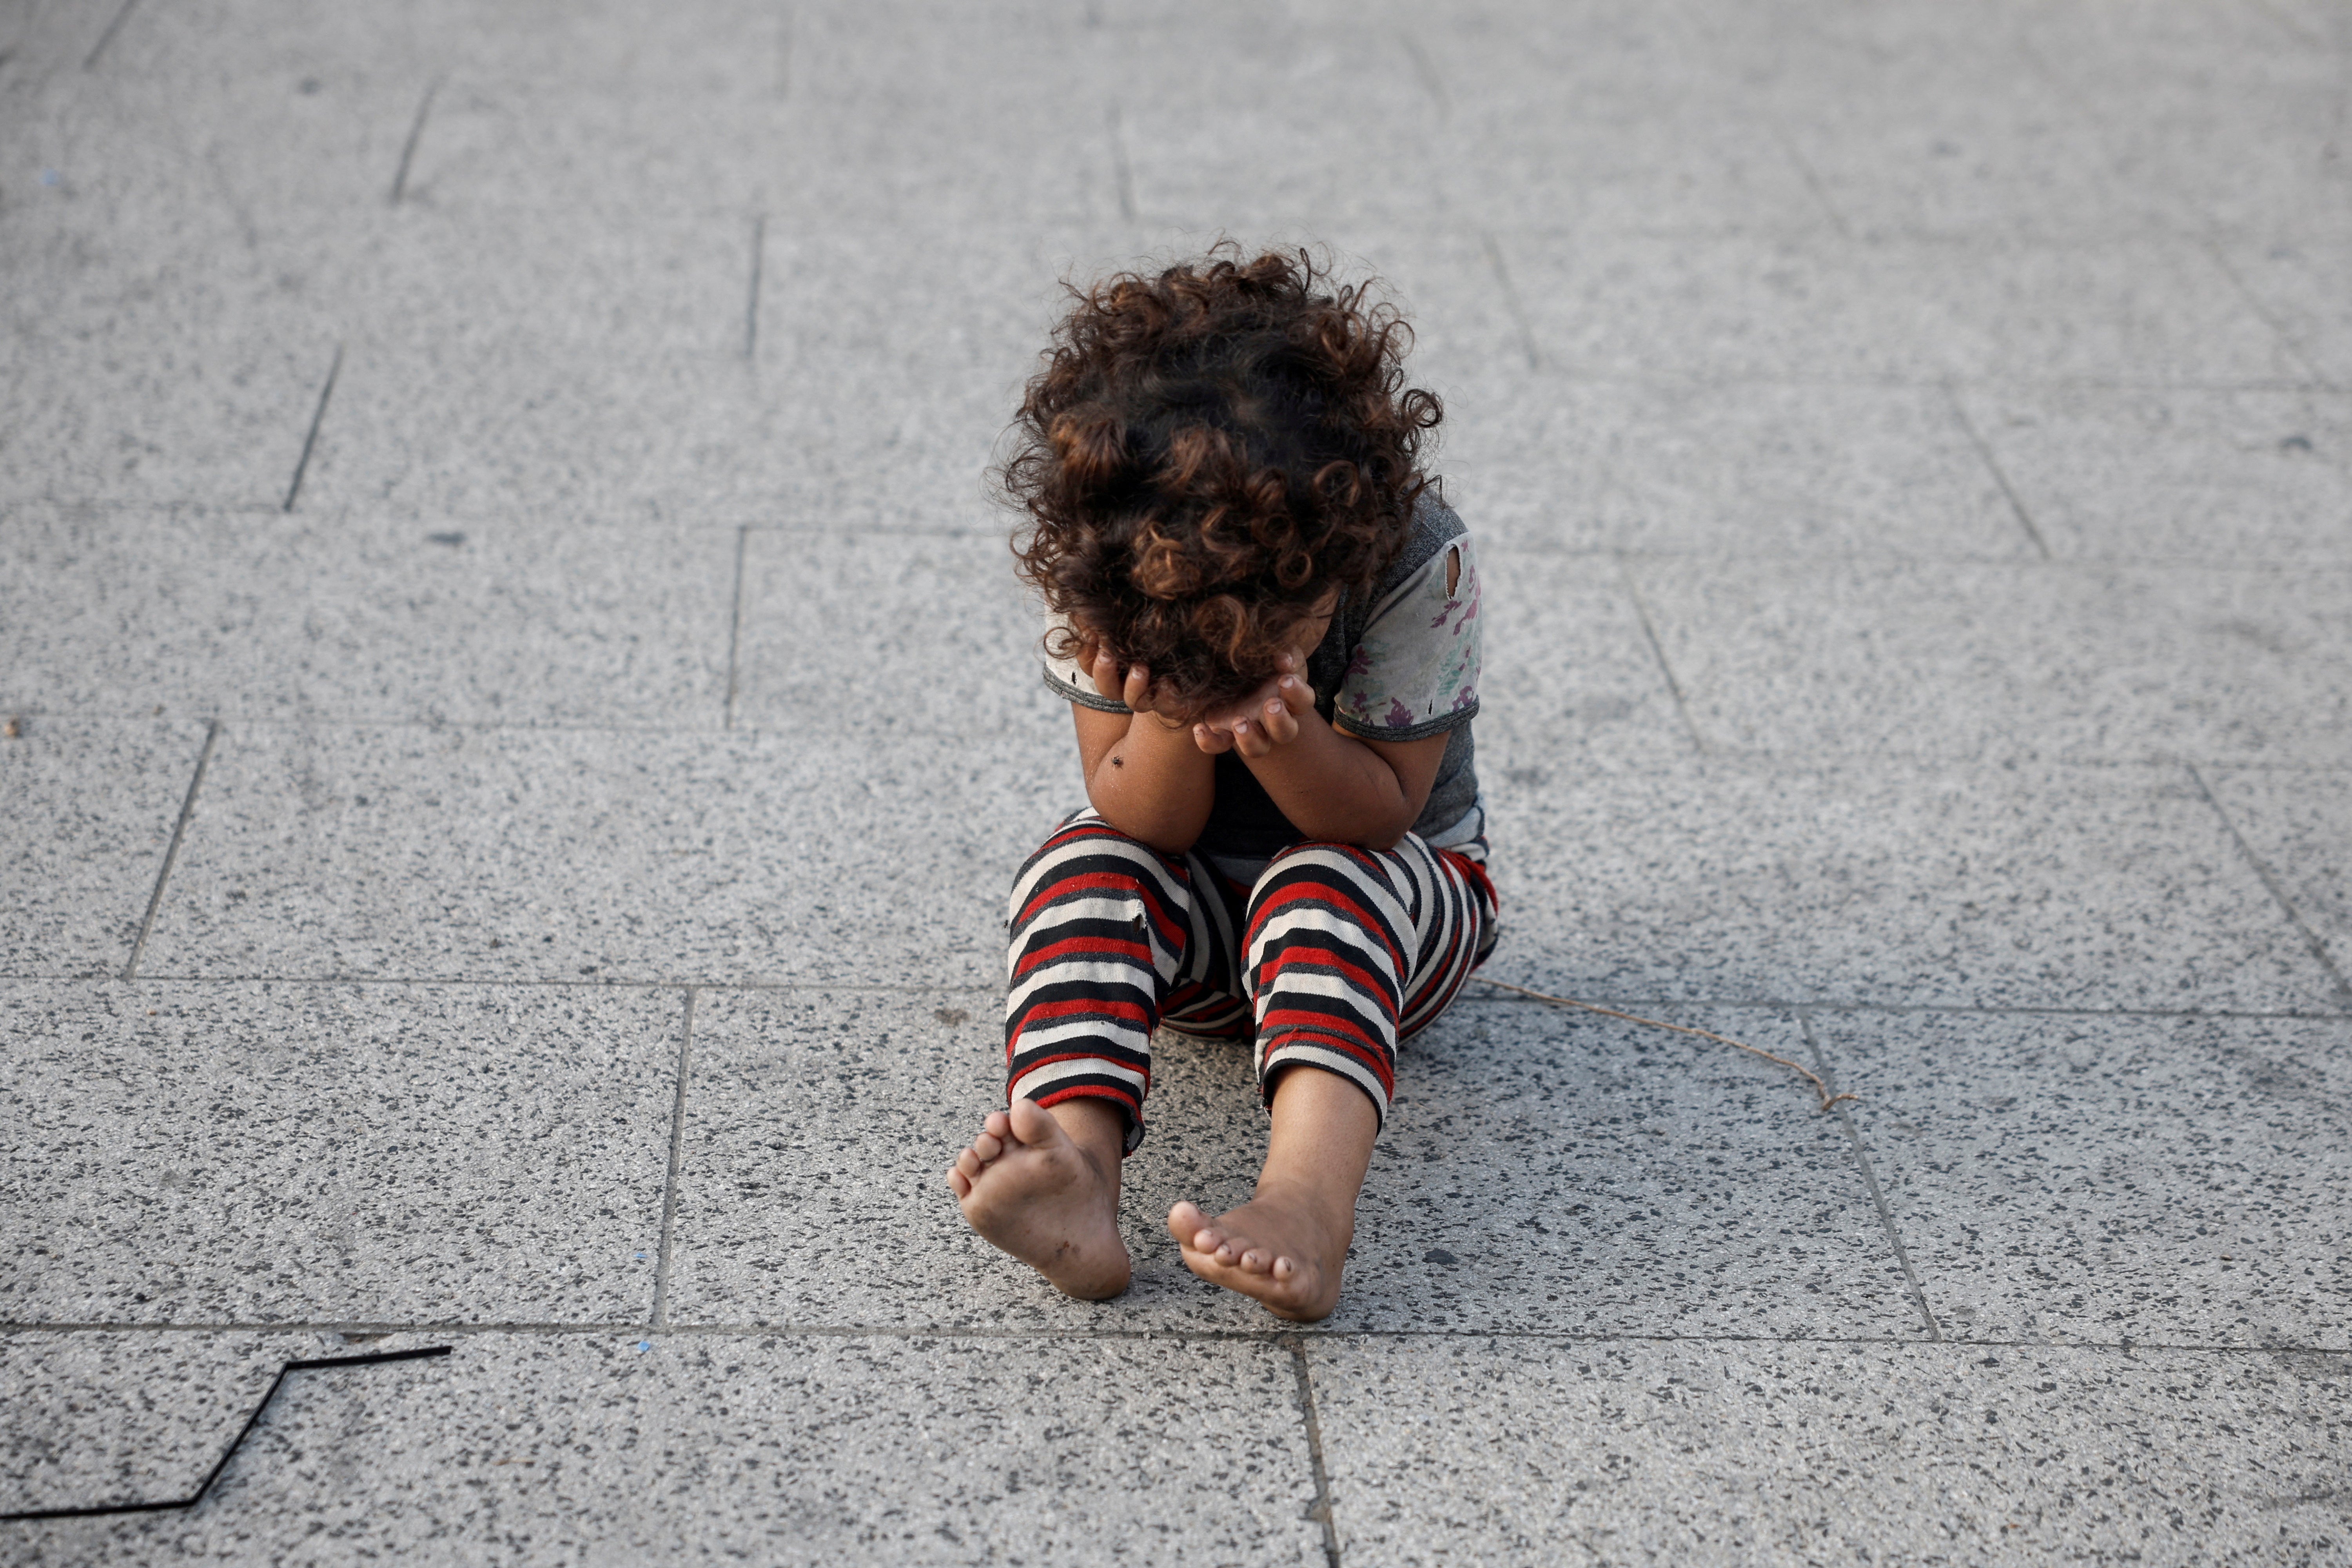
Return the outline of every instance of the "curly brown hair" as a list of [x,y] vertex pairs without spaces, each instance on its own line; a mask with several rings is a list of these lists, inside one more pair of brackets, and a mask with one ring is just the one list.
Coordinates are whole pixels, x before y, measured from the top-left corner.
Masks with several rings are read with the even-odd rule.
[[1066,658],[1088,634],[1127,664],[1144,664],[1168,701],[1195,714],[1244,694],[1270,677],[1297,626],[1314,618],[1332,588],[1366,592],[1408,538],[1416,502],[1431,482],[1421,471],[1424,438],[1443,418],[1435,395],[1406,386],[1402,363],[1412,331],[1393,305],[1366,283],[1335,286],[1329,268],[1305,250],[1247,255],[1226,241],[1202,257],[1149,275],[1123,271],[1081,289],[1026,390],[997,479],[1002,495],[1028,514],[1013,542],[1021,574],[1071,626],[1048,636],[1049,652]]

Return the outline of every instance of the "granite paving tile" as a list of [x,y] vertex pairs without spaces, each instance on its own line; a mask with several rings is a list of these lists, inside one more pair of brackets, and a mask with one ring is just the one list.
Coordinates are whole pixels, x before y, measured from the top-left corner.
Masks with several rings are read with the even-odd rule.
[[1866,238],[1900,237],[2074,239],[2189,233],[2198,221],[2195,210],[2141,183],[2118,180],[2098,121],[2032,67],[2025,53],[1996,45],[1939,42],[1937,47],[1857,70],[1822,63],[1800,43],[1785,57],[1774,108],[1794,153],[1818,181],[1822,196],[1853,232]]
[[15,1113],[0,1133],[10,1266],[0,1281],[0,1319],[19,1324],[68,1323],[644,1321],[651,1309],[683,1006],[677,993],[637,991],[23,982],[4,987],[14,1040],[0,1068]]
[[2151,385],[2309,385],[2310,371],[2284,337],[2244,300],[2213,254],[2198,239],[2139,237],[2058,245],[1988,243],[1961,246],[1918,244],[1889,247],[1885,263],[1915,305],[1918,341],[1931,346],[1943,371],[1958,376]]
[[[1822,1116],[1800,1079],[1725,1050],[1623,1024],[1589,1024],[1531,1006],[1466,1006],[1404,1047],[1395,1110],[1360,1203],[1346,1289],[1331,1327],[1602,1331],[1924,1332],[1838,1121]],[[1265,1129],[1242,1044],[1159,1037],[1145,1143],[1124,1166],[1123,1226],[1137,1277],[1127,1295],[1104,1304],[1069,1300],[969,1231],[945,1186],[946,1165],[1002,1099],[1001,1001],[992,993],[774,994],[704,991],[698,997],[670,1300],[675,1321],[1125,1331],[1277,1327],[1256,1305],[1191,1277],[1164,1227],[1171,1204],[1186,1198],[1216,1212],[1246,1200],[1264,1156]],[[1685,1018],[1737,1031],[1784,1053],[1803,1051],[1793,1020],[1776,1014],[1706,1015]]]
[[[2326,948],[2337,976],[2352,976],[2352,774],[2343,771],[2212,770],[2204,774],[2221,811],[2278,884],[2305,927]],[[2352,1004],[2352,987],[2344,995]]]
[[813,1563],[1172,1563],[1304,1565],[1323,1561],[1312,1467],[1290,1354],[1276,1344],[1151,1341],[740,1337],[617,1338],[468,1335],[446,1357],[312,1375],[289,1387],[204,1507],[190,1515],[16,1527],[27,1564],[299,1559],[322,1564],[422,1555],[446,1561],[567,1563],[622,1553],[649,1560],[735,1558]]
[[[1132,215],[1133,185],[1120,186],[1121,151],[1109,110],[1112,95],[1129,100],[1156,63],[1121,47],[1108,30],[1078,26],[1069,10],[1040,5],[1032,16],[989,14],[977,7],[804,6],[793,12],[788,71],[794,113],[773,162],[780,214],[789,227],[809,232],[878,222],[919,232],[947,223],[966,236],[1011,225],[1020,230],[1120,220]],[[964,241],[950,245],[949,256],[985,266],[989,253]],[[1097,83],[1121,80],[1124,92],[1107,95]]]
[[2233,567],[2271,562],[2337,566],[2352,561],[2352,400],[2337,395],[2289,392],[2126,392],[1979,384],[1958,394],[2043,542],[2058,558],[2135,561],[2197,560]]
[[1823,1015],[1815,1026],[1843,1087],[1873,1086],[1852,1110],[1927,1298],[1946,1333],[1969,1339],[2352,1347],[2344,1312],[2352,1276],[2352,1021],[1908,1015]]
[[0,801],[6,802],[9,849],[0,859],[0,973],[97,975],[117,973],[128,962],[205,742],[206,725],[183,718],[143,721],[0,713]]
[[1500,252],[1490,246],[1475,213],[1448,213],[1414,226],[1388,223],[1333,222],[1315,236],[1348,279],[1370,279],[1402,311],[1413,334],[1405,362],[1409,384],[1435,390],[1444,401],[1448,418],[1437,437],[1436,451],[1445,458],[1472,423],[1456,399],[1463,391],[1497,385],[1496,369],[1504,368],[1503,385],[1518,386],[1508,374],[1528,364],[1533,343],[1525,325],[1524,311],[1495,269]]
[[1442,365],[1429,382],[1444,400],[1446,416],[1432,467],[1444,479],[1445,497],[1483,542],[1505,542],[1531,548],[1592,548],[1611,542],[1607,525],[1634,515],[1634,503],[1602,459],[1607,420],[1624,396],[1624,383],[1598,384],[1578,382],[1551,367],[1536,368],[1498,355],[1465,374],[1448,374]]
[[1953,757],[2039,755],[2089,760],[2331,763],[2352,754],[2352,572],[2245,567],[1764,562],[1652,560],[1632,566],[1698,731],[1714,744],[1798,755],[1836,751]]
[[[402,185],[404,204],[491,218],[513,211],[609,213],[672,224],[679,214],[759,209],[776,184],[787,135],[785,101],[770,91],[712,90],[708,84],[681,83],[667,90],[597,89],[581,80],[551,80],[460,60],[446,65]],[[748,37],[743,62],[755,72],[766,68]],[[387,192],[398,173],[397,157],[380,173]],[[417,104],[432,80],[418,83]]]
[[1066,301],[1063,280],[1084,282],[1141,259],[1139,236],[1103,228],[1059,228],[977,248],[929,223],[890,226],[866,223],[832,229],[770,227],[761,278],[758,363],[761,389],[773,408],[770,438],[790,453],[797,482],[789,502],[791,521],[835,529],[961,528],[1005,534],[1012,520],[990,502],[986,472]]
[[1014,869],[1060,817],[1084,802],[1071,747],[977,752],[847,724],[837,738],[795,730],[739,735],[520,730],[260,728],[225,729],[141,973],[162,975],[580,981],[693,980],[874,984],[989,983],[1002,964],[1002,904]]
[[[1322,28],[1268,13],[1189,33],[1179,49],[1150,35],[1135,39],[1120,56],[1126,79],[1119,96],[1119,140],[1131,180],[1132,207],[1142,218],[1207,229],[1231,228],[1262,240],[1337,218],[1416,223],[1427,216],[1444,184],[1446,163],[1432,145],[1439,108],[1418,79],[1412,56],[1382,30]],[[1354,109],[1367,100],[1383,102],[1385,112],[1367,117]]]
[[464,0],[422,0],[398,18],[447,58],[447,40],[462,37],[467,47],[464,63],[488,80],[567,90],[581,97],[667,102],[676,109],[758,101],[778,91],[781,60],[794,36],[796,16],[755,0],[688,0],[653,14],[619,0],[559,5],[523,5],[486,13]]
[[623,360],[667,355],[726,357],[742,353],[754,235],[753,217],[740,210],[671,211],[657,223],[630,222],[610,207],[581,210],[501,206],[490,212],[440,207],[421,197],[377,224],[373,242],[349,269],[341,311],[353,337],[391,345],[431,345],[444,354],[494,353],[518,340]]
[[[352,253],[341,240],[383,209],[423,80],[363,58],[318,54],[251,40],[236,65],[204,65],[158,43],[163,58],[137,61],[110,54],[114,69],[95,73],[74,69],[11,93],[9,122],[20,170],[52,172],[56,182],[15,185],[5,247],[53,227],[72,233],[82,262],[142,250],[183,270],[257,261],[293,270]],[[28,272],[14,304],[39,299],[55,279]],[[172,26],[176,12],[142,17]]]
[[1484,59],[1457,73],[1459,105],[1442,138],[1452,163],[1441,189],[1447,205],[1466,215],[1509,214],[1515,223],[1572,227],[1579,236],[1625,232],[1692,235],[1822,234],[1838,221],[1760,107],[1728,94],[1708,79],[1662,85],[1640,72],[1570,89],[1549,73],[1499,87],[1486,78]]
[[773,520],[805,472],[805,461],[769,416],[741,357],[670,354],[621,361],[576,344],[509,338],[490,344],[360,341],[350,344],[305,477],[299,505],[314,512],[354,505],[382,511],[466,519],[508,518],[739,523]]
[[1002,534],[886,536],[813,530],[752,530],[746,538],[738,643],[735,720],[741,728],[804,731],[839,726],[853,710],[860,729],[927,733],[1001,746],[1070,747],[1069,703],[1047,690],[1041,677],[1043,615],[1015,574],[1009,547]]
[[207,279],[186,280],[168,268],[137,283],[136,297],[89,301],[10,333],[9,353],[17,367],[0,390],[0,500],[46,498],[262,506],[283,503],[335,352],[333,333],[299,302],[281,310],[268,299],[225,299]]
[[1583,388],[1559,414],[1587,426],[1589,449],[1530,454],[1531,482],[1540,484],[1569,463],[1597,462],[1609,480],[1592,523],[1594,543],[1642,552],[1706,554],[1716,560],[1763,554],[2015,559],[2034,557],[2035,546],[1941,390],[1923,387],[1621,383]]
[[1542,231],[1514,226],[1496,233],[1546,362],[1583,376],[1836,381],[1930,380],[1946,369],[1927,307],[1908,291],[1897,255],[1879,247],[1782,236],[1701,237]]
[[1003,1100],[1002,982],[962,990],[699,992],[678,1189],[670,1309],[674,1322],[1011,1329],[1054,1332],[1267,1329],[1276,1323],[1254,1303],[1197,1279],[1183,1268],[1164,1217],[1179,1198],[1227,1208],[1245,1198],[1264,1156],[1265,1119],[1257,1103],[1244,1046],[1160,1037],[1145,1144],[1125,1165],[1121,1224],[1137,1271],[1128,1294],[1106,1304],[1070,1300],[980,1238],[963,1220],[944,1179],[949,1163]]
[[1482,779],[1554,764],[1565,743],[1610,766],[1647,759],[1688,757],[1696,750],[1647,636],[1621,564],[1610,555],[1564,552],[1489,542],[1474,523],[1483,589],[1484,686],[1475,732]]
[[[1918,1337],[1926,1333],[1841,1124],[1798,1075],[1713,1042],[1516,999],[1466,1003],[1402,1049],[1396,1108],[1360,1206],[1348,1293],[1329,1328],[1409,1331]],[[1678,1008],[1668,1021],[1706,1028],[1801,1061],[1806,1052],[1795,1019],[1776,1011]]]
[[721,727],[737,531],[673,526],[602,531],[566,522],[433,520],[345,510],[331,514],[31,505],[13,508],[0,553],[0,705],[51,712],[173,713],[240,718]]
[[2165,193],[2225,232],[2352,238],[2352,195],[2341,175],[2342,66],[2340,50],[2184,47],[2175,49],[2080,54],[2053,67],[2065,77],[2065,89],[2106,125],[2119,174],[2134,184]]
[[2190,777],[2182,769],[1874,762],[1766,763],[1721,758],[1611,769],[1561,746],[1554,758],[1483,777],[1506,931],[1495,976],[1589,999],[1786,1000],[1905,1005],[2332,1011],[2339,994]]
[[2338,1480],[2352,1451],[2343,1356],[2013,1347],[1338,1339],[1309,1342],[1315,1392],[1341,1560],[1366,1568],[1444,1562],[1735,1564],[2126,1561],[2152,1564],[2324,1563],[2352,1523]]
[[[188,1333],[0,1331],[0,1398],[10,1416],[0,1427],[0,1513],[168,1500],[190,1496],[226,1449],[285,1362],[315,1356],[358,1353],[335,1334],[247,1332]],[[22,1524],[0,1524],[0,1531],[26,1534]]]
[[2216,242],[2217,253],[2264,317],[2273,323],[2299,362],[2337,391],[2352,391],[2352,310],[2337,282],[2352,266],[2352,237],[2304,235],[2290,226],[2282,232],[2261,236],[2225,237]]

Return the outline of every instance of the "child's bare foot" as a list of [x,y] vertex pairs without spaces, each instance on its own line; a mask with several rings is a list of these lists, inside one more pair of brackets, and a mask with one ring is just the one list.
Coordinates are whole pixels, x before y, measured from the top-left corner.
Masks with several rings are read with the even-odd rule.
[[1261,1190],[1254,1200],[1212,1220],[1191,1202],[1179,1202],[1171,1211],[1168,1223],[1187,1267],[1203,1279],[1256,1299],[1279,1318],[1308,1322],[1327,1317],[1338,1304],[1351,1225],[1335,1223],[1317,1202]]
[[947,1177],[969,1224],[992,1244],[1035,1268],[1062,1291],[1080,1299],[1101,1300],[1120,1294],[1129,1284],[1130,1262],[1117,1226],[1118,1189],[1115,1169],[1107,1174],[1098,1154],[1081,1145],[1048,1111],[1025,1098],[986,1118],[983,1130],[958,1157]]

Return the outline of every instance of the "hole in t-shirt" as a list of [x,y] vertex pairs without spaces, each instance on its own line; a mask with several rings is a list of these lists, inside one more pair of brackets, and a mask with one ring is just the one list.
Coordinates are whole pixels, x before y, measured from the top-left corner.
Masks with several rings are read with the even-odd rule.
[[1446,569],[1447,594],[1449,598],[1454,597],[1458,587],[1460,571],[1460,560],[1458,547],[1450,547],[1447,552]]

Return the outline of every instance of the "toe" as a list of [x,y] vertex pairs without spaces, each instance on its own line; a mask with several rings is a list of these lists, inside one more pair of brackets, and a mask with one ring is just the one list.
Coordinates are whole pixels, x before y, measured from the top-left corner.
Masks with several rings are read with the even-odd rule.
[[1168,1227],[1171,1235],[1183,1247],[1192,1250],[1204,1250],[1200,1244],[1207,1221],[1204,1213],[1190,1201],[1181,1201],[1172,1206],[1168,1218]]
[[1008,1126],[1012,1139],[1024,1145],[1050,1144],[1065,1138],[1058,1124],[1047,1111],[1032,1100],[1024,1099],[1013,1101],[1007,1114]]

